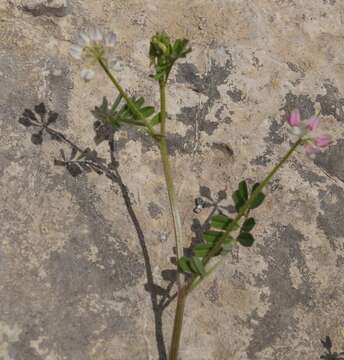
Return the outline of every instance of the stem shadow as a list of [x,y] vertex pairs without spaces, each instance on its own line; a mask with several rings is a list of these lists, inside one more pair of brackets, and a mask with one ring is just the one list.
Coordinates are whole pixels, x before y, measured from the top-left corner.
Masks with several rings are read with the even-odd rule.
[[167,360],[167,352],[163,332],[162,320],[163,312],[174,299],[176,294],[171,297],[170,293],[175,281],[170,281],[165,289],[154,283],[151,261],[146,243],[144,234],[131,202],[128,188],[124,182],[119,171],[119,164],[116,160],[115,155],[115,146],[114,135],[116,131],[111,125],[101,123],[97,120],[94,124],[95,135],[94,140],[97,145],[103,141],[107,141],[109,151],[110,161],[107,165],[106,160],[99,157],[97,151],[89,148],[83,149],[60,132],[51,127],[51,124],[55,123],[58,117],[56,112],[47,111],[44,103],[35,106],[33,110],[26,108],[18,121],[27,128],[31,128],[35,130],[31,136],[32,143],[36,145],[41,145],[46,136],[50,136],[50,139],[67,145],[71,151],[68,157],[63,149],[60,150],[60,158],[54,160],[55,165],[65,167],[68,172],[75,177],[88,172],[95,172],[100,175],[104,175],[120,188],[126,209],[134,226],[141,250],[143,255],[146,277],[147,281],[145,285],[145,289],[150,295],[151,302],[154,315],[155,331],[155,337],[159,356],[159,360]]

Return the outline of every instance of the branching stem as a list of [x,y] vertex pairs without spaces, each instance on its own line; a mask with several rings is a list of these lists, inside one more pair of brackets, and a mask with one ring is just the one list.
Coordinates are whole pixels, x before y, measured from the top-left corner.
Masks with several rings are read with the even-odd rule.
[[[171,166],[168,153],[168,148],[166,138],[166,94],[165,92],[166,82],[163,78],[159,80],[160,99],[160,133],[156,133],[153,128],[134,103],[117,81],[102,58],[100,56],[98,59],[100,65],[108,76],[120,94],[126,101],[128,106],[134,115],[144,123],[149,134],[158,142],[163,166],[168,195],[173,221],[176,247],[177,261],[183,256],[183,235],[180,215],[177,206],[177,202],[173,179]],[[222,262],[224,257],[208,269],[206,269],[205,275],[201,276],[195,274],[187,282],[183,282],[180,274],[177,275],[178,292],[177,301],[170,352],[169,356],[169,360],[178,360],[179,347],[180,343],[186,300],[191,291],[201,284]],[[275,174],[290,157],[299,145],[303,143],[303,139],[301,137],[290,149],[252,193],[249,198],[241,208],[234,220],[230,224],[217,243],[203,260],[204,266],[220,251],[224,242],[232,230],[238,225],[241,218],[247,215],[253,203]]]
[[[197,287],[222,263],[224,256],[209,269],[207,269],[204,276],[194,275],[191,278],[178,293],[178,299],[174,323],[172,342],[171,347],[170,360],[178,360],[178,353],[182,329],[182,323],[184,314],[186,298],[191,292],[193,290]],[[233,221],[228,227],[213,249],[209,252],[208,256],[204,258],[203,262],[206,266],[210,259],[221,250],[223,243],[230,232],[234,229],[241,219],[245,215],[260,192],[264,189],[271,179],[282,166],[290,157],[299,145],[304,141],[301,138],[293,144],[293,145],[281,160],[275,166],[253,192],[250,197],[242,207]]]

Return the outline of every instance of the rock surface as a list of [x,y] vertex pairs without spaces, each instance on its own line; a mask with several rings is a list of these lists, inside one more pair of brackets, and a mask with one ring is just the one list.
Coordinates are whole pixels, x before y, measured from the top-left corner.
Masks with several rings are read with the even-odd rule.
[[[42,102],[60,116],[51,126],[82,148],[92,147],[107,164],[110,160],[106,142],[95,146],[92,109],[101,103],[103,94],[114,99],[112,86],[100,71],[93,82],[86,84],[79,78],[80,66],[69,58],[68,52],[78,33],[94,24],[117,33],[118,78],[127,89],[144,95],[148,103],[158,105],[157,86],[151,78],[147,54],[150,36],[163,29],[175,37],[189,37],[194,50],[173,72],[168,89],[169,141],[185,233],[185,247],[199,237],[201,226],[213,209],[230,210],[232,191],[241,179],[259,180],[287,150],[289,136],[284,125],[288,112],[299,106],[304,117],[320,112],[323,129],[336,139],[330,149],[311,161],[300,151],[281,171],[270,186],[268,199],[257,214],[256,245],[250,249],[236,248],[221,269],[189,298],[180,358],[184,360],[316,360],[325,352],[320,340],[330,335],[335,352],[341,348],[340,331],[344,326],[342,311],[344,307],[344,246],[343,207],[344,61],[343,38],[344,8],[341,1],[329,0],[300,1],[294,0],[192,0],[187,2],[182,0],[97,0],[69,1],[1,1],[0,6],[0,220],[0,359],[11,360],[145,360],[166,359],[173,318],[174,302],[162,312],[159,303],[173,275],[170,259],[173,255],[173,235],[159,154],[154,144],[138,131],[124,129],[116,133],[115,156],[119,164],[116,181],[92,172],[73,177],[77,170],[54,165],[54,159],[61,159],[60,148],[69,158],[70,148],[45,133],[37,135],[32,127],[26,128],[18,121],[23,111]],[[198,196],[210,204],[197,214],[193,211]]]
[[67,0],[23,0],[21,3],[22,8],[26,11],[29,12],[35,16],[45,15],[58,16],[65,16],[67,11],[68,3],[67,5]]

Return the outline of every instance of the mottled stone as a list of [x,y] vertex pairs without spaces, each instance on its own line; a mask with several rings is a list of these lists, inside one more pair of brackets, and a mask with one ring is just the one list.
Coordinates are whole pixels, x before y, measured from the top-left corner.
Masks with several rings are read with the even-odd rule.
[[68,6],[67,0],[22,0],[21,6],[22,6],[24,10],[30,13],[35,16],[45,15],[61,17],[66,15]]
[[[167,92],[167,137],[184,232],[184,248],[190,253],[190,244],[200,242],[213,212],[235,213],[230,195],[244,177],[250,185],[260,180],[287,150],[291,140],[284,126],[290,112],[298,106],[304,119],[317,113],[322,118],[321,131],[334,137],[333,145],[313,160],[305,157],[301,148],[275,177],[267,190],[265,203],[252,213],[258,222],[253,232],[257,242],[250,248],[235,246],[222,266],[189,296],[180,355],[181,360],[299,360],[318,359],[325,352],[320,340],[330,335],[334,352],[340,349],[339,334],[344,325],[338,310],[344,308],[343,188],[343,125],[344,89],[342,40],[344,11],[341,1],[327,0],[309,2],[282,0],[235,1],[181,0],[111,1],[10,0],[0,2],[0,292],[0,360],[89,360],[166,360],[174,316],[174,301],[164,310],[162,304],[175,289],[175,243],[162,167],[156,143],[141,130],[125,127],[116,131],[113,147],[105,141],[95,145],[94,118],[90,112],[106,95],[111,102],[118,96],[108,79],[98,70],[94,80],[86,84],[79,78],[81,64],[69,58],[69,49],[79,33],[93,25],[113,30],[119,38],[114,52],[118,63],[116,74],[123,87],[136,96],[143,95],[147,104],[159,108],[158,85],[150,76],[148,53],[150,35],[164,29],[174,37],[188,37],[194,50],[171,71]],[[45,128],[42,134],[26,120],[19,121],[25,109],[33,110],[41,102],[47,110],[59,114],[50,127],[66,137],[54,137]],[[92,149],[86,154],[111,170],[107,174],[63,162],[73,160],[73,146]]]
[[[301,249],[301,243],[304,239],[303,235],[292,227],[292,225],[286,226],[276,225],[276,232],[269,239],[264,239],[263,244],[257,245],[269,265],[262,275],[257,276],[257,283],[261,287],[268,286],[270,290],[270,295],[261,297],[261,301],[270,303],[269,309],[262,318],[254,311],[252,315],[249,319],[250,324],[254,320],[252,340],[247,350],[248,359],[253,359],[257,358],[257,354],[268,347],[274,344],[276,339],[283,338],[286,334],[287,329],[295,329],[298,323],[291,317],[291,312],[295,311],[296,307],[302,307],[309,313],[314,307],[314,301],[313,297],[315,292],[312,288],[313,286]],[[291,267],[293,262],[300,273],[300,279],[299,283],[295,288],[290,272]]]
[[321,109],[321,113],[324,115],[329,115],[333,116],[336,120],[340,122],[344,122],[344,98],[340,96],[339,91],[330,81],[326,81],[323,86],[324,86],[326,93],[325,95],[318,95],[315,100],[320,103]]
[[334,185],[333,185],[326,190],[319,193],[320,203],[321,208],[322,212],[318,216],[317,220],[320,228],[324,231],[334,249],[338,247],[341,248],[342,246],[338,240],[343,238],[344,234],[344,223],[337,220],[344,216],[344,209],[343,205],[344,199],[344,193],[342,188]]
[[330,175],[335,177],[344,182],[344,162],[339,160],[343,156],[344,152],[344,139],[339,139],[337,143],[331,146],[328,151],[318,154],[315,160],[316,165],[322,168]]

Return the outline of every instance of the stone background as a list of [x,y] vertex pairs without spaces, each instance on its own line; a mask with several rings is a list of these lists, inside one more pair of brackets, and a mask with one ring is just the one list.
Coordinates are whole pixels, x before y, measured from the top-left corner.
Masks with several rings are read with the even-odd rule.
[[[259,180],[287,150],[289,138],[284,125],[287,113],[297,106],[305,118],[320,111],[323,129],[336,139],[330,150],[311,161],[300,151],[276,177],[269,189],[271,194],[257,215],[256,244],[250,249],[236,248],[223,267],[189,299],[180,358],[184,360],[319,359],[324,352],[320,340],[329,334],[336,350],[340,349],[339,331],[343,328],[344,282],[343,138],[344,108],[344,3],[340,0],[80,0],[0,0],[0,220],[0,360],[124,360],[165,359],[160,328],[162,319],[165,342],[169,344],[174,305],[169,306],[162,314],[157,303],[162,289],[152,283],[165,288],[169,282],[171,263],[173,234],[158,151],[151,141],[135,131],[124,129],[116,134],[116,157],[121,180],[117,183],[94,173],[72,177],[65,168],[53,165],[61,147],[69,154],[68,146],[51,140],[45,133],[43,144],[38,146],[31,142],[31,128],[27,129],[17,122],[23,110],[43,101],[49,109],[60,113],[54,128],[83,148],[95,148],[91,110],[106,95],[112,99],[115,95],[107,79],[100,71],[95,80],[85,85],[79,77],[80,66],[67,55],[79,32],[93,24],[118,34],[117,76],[129,91],[146,95],[147,103],[158,104],[157,85],[149,77],[148,45],[151,34],[164,29],[175,37],[189,37],[194,51],[173,71],[168,91],[169,137],[187,245],[199,235],[200,225],[215,208],[226,210],[231,203],[230,194],[241,179]],[[197,214],[193,212],[195,197],[211,198],[211,205]],[[98,156],[108,159],[107,144],[97,146]]]

